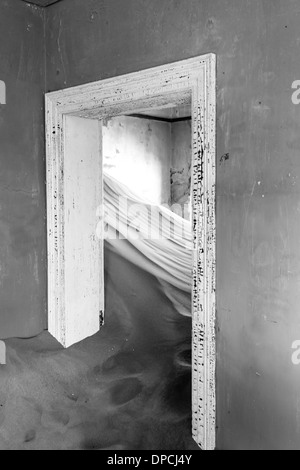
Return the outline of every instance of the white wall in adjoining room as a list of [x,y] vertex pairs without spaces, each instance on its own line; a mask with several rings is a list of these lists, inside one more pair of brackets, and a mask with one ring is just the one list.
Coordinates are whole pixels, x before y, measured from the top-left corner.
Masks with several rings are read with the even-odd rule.
[[156,204],[169,204],[171,192],[170,181],[170,176],[172,145],[171,124],[166,122],[144,119],[128,116],[122,116],[111,119],[103,124],[103,151],[104,171],[121,182],[125,184],[139,195]]

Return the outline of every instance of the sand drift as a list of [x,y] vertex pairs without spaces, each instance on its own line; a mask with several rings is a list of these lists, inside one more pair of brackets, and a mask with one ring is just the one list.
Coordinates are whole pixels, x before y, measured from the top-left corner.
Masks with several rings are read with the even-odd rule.
[[178,312],[185,316],[191,316],[192,253],[192,232],[191,223],[173,212],[168,207],[155,205],[137,195],[124,185],[106,174],[104,180],[104,214],[106,247],[114,251],[146,272],[155,276],[159,281],[166,295],[173,303]]

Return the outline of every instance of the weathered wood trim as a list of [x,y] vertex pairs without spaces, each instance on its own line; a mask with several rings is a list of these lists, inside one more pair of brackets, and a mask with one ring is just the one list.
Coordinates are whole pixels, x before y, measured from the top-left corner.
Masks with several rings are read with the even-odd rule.
[[215,270],[216,262],[215,190],[215,136],[216,106],[215,59],[213,55],[199,75],[193,89],[193,173],[193,211],[194,243],[195,249],[193,278],[194,282],[193,298],[193,435],[195,440],[203,449],[215,449],[216,410],[216,384],[215,377],[216,363],[215,324],[216,317],[215,308],[216,274]]
[[52,333],[62,344],[66,345],[67,320],[66,316],[64,282],[65,265],[64,234],[64,196],[66,189],[66,182],[64,176],[64,134],[63,117],[67,115],[99,120],[116,115],[140,112],[147,109],[167,106],[171,104],[186,104],[192,101],[193,139],[193,217],[194,237],[193,290],[193,437],[203,450],[211,450],[215,449],[216,405],[216,389],[215,372],[216,350],[215,330],[216,252],[215,192],[216,86],[216,62],[213,53],[180,62],[47,94],[46,99],[47,167],[48,232],[48,274],[49,328]]

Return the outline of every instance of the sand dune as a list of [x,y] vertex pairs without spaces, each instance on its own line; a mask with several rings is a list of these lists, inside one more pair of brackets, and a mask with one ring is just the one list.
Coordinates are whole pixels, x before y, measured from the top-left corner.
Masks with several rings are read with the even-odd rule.
[[106,250],[106,323],[100,333],[67,350],[63,350],[47,332],[36,338],[25,340],[15,339],[7,341],[8,365],[0,368],[0,449],[63,449],[114,450],[131,449],[168,450],[197,448],[191,438],[191,371],[188,364],[190,360],[191,319],[180,316],[165,295],[161,286],[154,276],[146,273],[111,251]]

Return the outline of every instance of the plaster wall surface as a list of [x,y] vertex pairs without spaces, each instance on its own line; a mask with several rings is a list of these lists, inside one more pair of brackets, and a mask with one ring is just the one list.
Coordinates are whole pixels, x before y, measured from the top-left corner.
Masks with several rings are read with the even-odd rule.
[[27,337],[41,332],[46,325],[46,243],[45,188],[44,127],[43,105],[44,79],[44,11],[16,0],[5,1],[0,0],[0,80],[4,81],[6,86],[6,104],[0,104],[0,300],[0,339],[15,336]]

